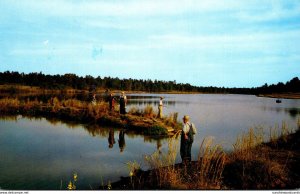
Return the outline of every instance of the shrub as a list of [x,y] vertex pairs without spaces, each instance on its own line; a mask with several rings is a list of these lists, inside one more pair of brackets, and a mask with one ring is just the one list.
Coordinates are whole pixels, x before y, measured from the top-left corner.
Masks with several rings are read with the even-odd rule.
[[167,129],[166,129],[163,127],[156,125],[149,127],[145,129],[144,130],[144,134],[147,135],[167,135]]

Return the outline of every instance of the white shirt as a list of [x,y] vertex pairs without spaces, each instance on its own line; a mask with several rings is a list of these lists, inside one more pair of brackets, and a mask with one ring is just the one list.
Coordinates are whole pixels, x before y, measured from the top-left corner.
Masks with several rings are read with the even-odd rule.
[[120,98],[123,98],[126,102],[127,98],[126,95],[121,95]]
[[193,123],[191,124],[190,122],[186,122],[183,127],[183,129],[182,129],[185,134],[187,134],[189,131],[192,124],[192,129],[194,134],[198,133],[197,132],[197,131],[194,124]]
[[163,106],[163,103],[161,99],[159,102],[160,107],[161,106]]

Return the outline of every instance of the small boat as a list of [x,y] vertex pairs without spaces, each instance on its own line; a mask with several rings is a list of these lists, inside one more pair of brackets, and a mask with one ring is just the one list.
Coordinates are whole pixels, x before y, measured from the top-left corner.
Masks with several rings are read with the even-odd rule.
[[277,103],[281,103],[281,99],[277,99],[276,102]]

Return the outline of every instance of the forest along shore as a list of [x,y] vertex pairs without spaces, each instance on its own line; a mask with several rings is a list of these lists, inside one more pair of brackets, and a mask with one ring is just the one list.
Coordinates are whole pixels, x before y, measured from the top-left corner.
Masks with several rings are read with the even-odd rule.
[[213,94],[211,93],[220,94],[247,94],[256,95],[261,94],[284,93],[292,92],[293,93],[300,92],[300,81],[298,77],[295,77],[285,83],[280,82],[276,84],[267,85],[267,83],[260,87],[242,88],[230,88],[210,86],[196,86],[186,83],[177,83],[176,80],[172,81],[149,80],[135,79],[123,79],[108,77],[101,77],[99,76],[95,78],[89,75],[81,77],[74,74],[54,75],[45,75],[41,73],[33,72],[28,74],[16,72],[4,71],[6,72],[0,72],[0,85],[11,85],[14,87],[7,88],[13,92],[17,90],[14,86],[28,86],[48,90],[83,90],[91,92],[92,91],[102,90],[121,91],[138,91],[150,93],[200,93]]
[[157,118],[152,106],[148,106],[141,110],[135,107],[130,109],[127,114],[123,115],[119,114],[118,108],[112,111],[109,110],[109,106],[107,102],[103,101],[98,102],[95,104],[74,99],[60,100],[55,97],[49,100],[45,103],[36,99],[34,100],[20,100],[17,98],[6,98],[8,97],[0,99],[0,113],[4,115],[15,115],[32,116],[50,118],[55,118],[63,120],[72,121],[82,124],[94,124],[118,127],[124,128],[141,134],[157,136],[164,136],[173,135],[181,129],[182,125],[181,123],[177,122],[177,112],[164,117],[161,119]]

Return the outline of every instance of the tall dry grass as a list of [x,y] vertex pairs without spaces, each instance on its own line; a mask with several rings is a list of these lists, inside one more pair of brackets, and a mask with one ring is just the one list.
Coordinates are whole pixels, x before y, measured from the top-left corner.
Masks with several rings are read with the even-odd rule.
[[[289,156],[282,159],[284,153],[281,152],[279,147],[276,146],[279,139],[287,143],[287,138],[294,130],[289,127],[286,122],[282,122],[281,127],[277,125],[270,127],[268,135],[262,127],[255,130],[251,128],[245,133],[237,137],[236,141],[233,145],[233,151],[228,155],[228,159],[224,173],[225,177],[224,182],[230,187],[238,189],[271,189],[284,188],[288,181],[288,172],[286,164],[289,160]],[[273,149],[265,145],[266,141],[272,144]]]
[[188,165],[183,164],[175,165],[175,162],[178,151],[179,143],[178,139],[172,138],[168,143],[168,150],[166,153],[162,153],[156,152],[150,156],[146,156],[145,159],[150,169],[154,169],[152,172],[152,176],[150,176],[153,180],[149,181],[155,184],[158,188],[169,189],[217,189],[221,188],[222,178],[222,174],[224,167],[226,156],[222,149],[220,145],[213,145],[212,141],[207,139],[203,140],[200,149],[197,162],[195,161]]
[[135,106],[131,107],[128,113],[133,115],[146,117],[149,118],[155,118],[156,116],[156,115],[152,106],[150,105],[145,106],[147,107],[142,108],[142,109]]
[[101,101],[98,102],[94,105],[90,103],[74,99],[60,100],[56,97],[54,97],[44,103],[42,101],[38,101],[36,97],[34,100],[27,99],[23,100],[19,100],[18,98],[4,98],[0,99],[0,112],[7,113],[32,113],[36,112],[48,114],[50,109],[50,113],[56,113],[59,115],[63,115],[74,118],[78,117],[79,118],[90,118],[97,119],[102,116],[109,113],[108,103]]
[[175,162],[177,154],[178,146],[178,141],[177,139],[173,137],[168,140],[168,150],[166,153],[162,153],[158,151],[157,151],[151,155],[149,155],[145,156],[145,160],[147,165],[153,170],[152,173],[151,178],[152,178],[151,182],[156,184],[155,185],[159,188],[169,188],[167,187],[174,188],[177,184],[177,186],[181,185],[181,179],[179,170],[175,167]]
[[196,164],[197,170],[196,181],[194,187],[193,185],[194,188],[203,189],[220,189],[222,185],[222,175],[226,159],[226,155],[221,145],[215,144],[214,146],[213,141],[211,138],[205,138],[201,144],[198,156],[197,165]]
[[19,100],[16,98],[3,98],[1,99],[0,100],[0,106],[2,110],[7,110],[11,108],[19,107],[21,103],[20,100]]
[[290,128],[286,122],[282,121],[280,128],[279,125],[275,125],[274,127],[270,127],[268,131],[264,128],[265,127],[260,126],[253,128],[248,128],[250,129],[246,132],[241,133],[243,134],[238,135],[236,141],[233,145],[233,152],[240,157],[249,158],[251,159],[253,153],[252,153],[255,149],[255,147],[262,144],[266,142],[271,142],[276,143],[279,137],[284,139],[282,140],[286,140],[287,136],[296,130],[291,128]]

